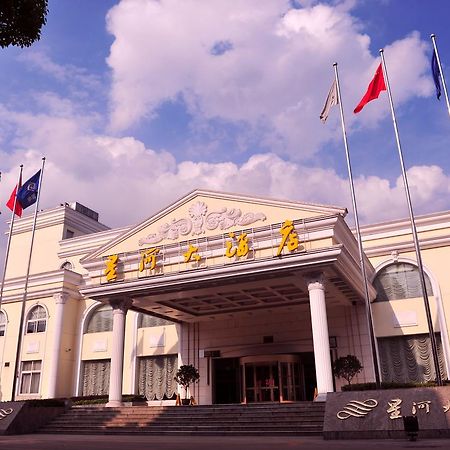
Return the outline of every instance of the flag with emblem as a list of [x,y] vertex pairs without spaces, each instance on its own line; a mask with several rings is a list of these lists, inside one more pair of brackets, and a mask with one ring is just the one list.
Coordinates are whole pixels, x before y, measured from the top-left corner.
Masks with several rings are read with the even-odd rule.
[[19,202],[22,208],[25,209],[30,206],[36,203],[39,187],[40,180],[41,170],[39,170],[18,189],[17,194],[17,202]]

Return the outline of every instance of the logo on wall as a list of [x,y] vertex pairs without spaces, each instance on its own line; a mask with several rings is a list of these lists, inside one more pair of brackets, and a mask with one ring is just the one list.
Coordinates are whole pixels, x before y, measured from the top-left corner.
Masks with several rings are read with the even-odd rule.
[[174,219],[169,223],[164,224],[160,226],[157,233],[153,233],[139,240],[139,245],[152,244],[158,243],[165,239],[176,240],[183,236],[199,236],[205,233],[206,230],[226,230],[234,226],[244,226],[252,224],[259,221],[266,221],[266,216],[262,213],[255,213],[251,212],[243,213],[241,209],[237,208],[223,208],[218,211],[214,211],[208,212],[208,206],[203,202],[199,201],[189,206],[189,217],[183,218],[178,220]]
[[352,417],[362,418],[368,414],[378,405],[378,401],[374,399],[368,399],[362,402],[354,400],[349,402],[343,409],[336,414],[340,420],[345,420]]
[[13,413],[14,409],[13,408],[9,408],[7,409],[0,409],[0,420],[4,419],[5,418],[9,415]]

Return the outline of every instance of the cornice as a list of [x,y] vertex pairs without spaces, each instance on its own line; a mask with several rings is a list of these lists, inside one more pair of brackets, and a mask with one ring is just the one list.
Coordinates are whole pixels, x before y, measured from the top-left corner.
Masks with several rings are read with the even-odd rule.
[[[394,251],[404,252],[408,252],[415,251],[414,242],[413,244],[412,237],[410,242],[403,242],[394,244],[384,245],[375,246],[364,249],[365,254],[370,257],[374,257],[386,255],[390,255]],[[450,246],[450,236],[446,236],[444,237],[440,238],[419,239],[420,245],[421,250]]]
[[182,206],[200,196],[216,199],[227,200],[231,201],[252,203],[256,205],[264,205],[281,208],[281,207],[301,210],[306,209],[320,213],[329,213],[325,216],[335,216],[339,215],[344,216],[347,214],[347,209],[338,207],[287,201],[262,198],[242,195],[221,193],[203,190],[195,190],[167,207],[159,211],[154,215],[133,227],[130,227],[123,235],[119,236],[106,245],[99,248],[92,253],[81,259],[81,263],[88,260],[94,259],[99,255],[115,245],[137,233],[178,209]]
[[59,241],[60,249],[57,256],[63,259],[74,256],[77,256],[90,253],[114,239],[127,231],[130,227],[124,227],[122,228],[112,229],[100,232],[90,234],[74,238]]
[[[99,222],[97,222],[66,205],[62,205],[52,209],[40,211],[37,216],[36,229],[40,229],[65,223],[74,225],[83,232],[90,233],[101,231],[109,229],[107,226]],[[32,230],[34,214],[31,214],[14,220],[13,235],[28,232]]]
[[[296,225],[300,240],[310,241],[315,240],[329,238],[333,237],[336,223],[341,222],[342,226],[347,226],[341,216],[337,215],[319,217],[311,218],[298,221]],[[80,259],[83,268],[90,272],[99,271],[104,271],[104,259],[101,257],[92,257],[92,254],[87,257]],[[271,224],[255,228],[253,230],[255,240],[259,242],[263,242],[265,238],[271,239],[272,226]],[[140,248],[135,250],[121,254],[121,261],[126,264],[135,263],[141,258]],[[166,257],[179,256],[179,248],[177,243],[166,246],[164,252]],[[216,250],[223,253],[221,234],[216,236],[211,236],[210,239],[220,244]],[[351,236],[350,230],[348,233]]]
[[127,294],[128,295],[150,289],[170,289],[173,285],[179,288],[214,279],[218,284],[223,279],[268,273],[281,272],[300,269],[306,267],[310,270],[316,265],[329,265],[335,262],[342,251],[342,246],[338,245],[331,247],[306,252],[296,255],[287,255],[282,258],[267,258],[249,262],[236,263],[232,266],[200,269],[178,273],[169,274],[159,277],[148,277],[135,280],[117,282],[84,287],[79,290],[85,296],[94,299],[98,297],[108,297]]
[[[28,284],[27,299],[31,299],[52,296],[56,293],[67,292],[72,298],[80,296],[78,289],[84,282],[81,274],[68,270],[63,269],[55,271],[47,272],[29,276]],[[17,277],[5,280],[2,302],[6,302],[16,301],[23,298],[23,292],[14,295],[10,292],[23,290],[25,283],[25,277]],[[48,288],[50,284],[59,284],[59,286]]]
[[[402,219],[361,226],[361,232],[363,240],[367,241],[411,233],[411,224],[409,218],[402,218]],[[446,228],[450,228],[450,211],[445,211],[419,216],[415,216],[415,220],[418,231],[428,231]]]
[[168,207],[155,214],[157,214],[166,212],[169,208],[175,209],[199,196],[207,197],[207,198],[246,202],[258,205],[263,204],[269,206],[290,208],[297,209],[307,208],[313,211],[321,212],[326,211],[330,213],[347,215],[347,208],[334,205],[327,205],[316,203],[301,202],[282,199],[278,199],[266,197],[253,196],[246,194],[229,193],[221,191],[214,191],[201,189],[197,189],[190,192],[184,197],[180,199]]

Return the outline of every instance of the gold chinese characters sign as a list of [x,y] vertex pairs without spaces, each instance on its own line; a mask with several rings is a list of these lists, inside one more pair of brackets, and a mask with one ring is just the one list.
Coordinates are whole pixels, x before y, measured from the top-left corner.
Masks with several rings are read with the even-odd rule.
[[[197,268],[241,262],[255,259],[256,248],[261,244],[252,229],[238,232],[229,232],[224,235],[173,244],[166,246],[148,248],[140,251],[138,256],[139,260],[136,268],[138,277],[145,277],[165,274],[170,266],[169,272],[176,272],[184,270],[193,270]],[[300,241],[298,233],[293,220],[286,220],[281,225],[269,231],[270,235],[264,234],[263,239],[268,240],[274,256],[278,257],[306,250]],[[120,280],[119,265],[122,256],[115,254],[105,258],[104,278],[107,283]]]

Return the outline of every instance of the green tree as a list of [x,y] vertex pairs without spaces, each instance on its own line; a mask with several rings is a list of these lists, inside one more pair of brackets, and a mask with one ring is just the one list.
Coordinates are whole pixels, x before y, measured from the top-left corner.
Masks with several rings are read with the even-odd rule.
[[353,355],[347,355],[347,356],[336,359],[333,364],[333,371],[335,375],[339,378],[343,378],[348,381],[349,386],[353,377],[362,371],[363,367],[357,357]]
[[191,383],[197,382],[200,377],[198,369],[191,365],[182,365],[178,370],[174,378],[176,382],[180,385],[184,387],[185,391],[185,397],[187,400],[188,390]]
[[23,47],[30,47],[35,41],[40,39],[42,26],[46,23],[46,18],[48,11],[48,0],[0,0],[0,47],[4,48],[11,45]]

